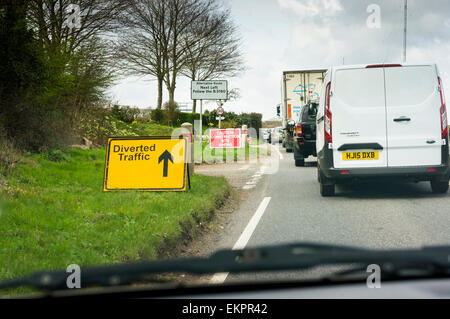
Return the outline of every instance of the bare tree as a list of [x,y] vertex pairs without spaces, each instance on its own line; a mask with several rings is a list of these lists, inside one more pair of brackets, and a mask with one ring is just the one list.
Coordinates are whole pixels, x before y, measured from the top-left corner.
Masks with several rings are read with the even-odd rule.
[[[88,40],[115,30],[118,26],[117,21],[118,14],[124,9],[124,1],[92,0],[29,0],[28,18],[30,22],[44,46],[50,54],[57,50],[61,50],[65,53],[71,54]],[[71,27],[68,23],[78,22]],[[79,12],[75,9],[80,8]]]
[[119,60],[119,64],[123,75],[130,75],[145,76],[150,75],[155,77],[157,81],[158,92],[157,103],[157,108],[160,109],[162,105],[164,76],[165,72],[164,65],[168,55],[167,36],[168,38],[168,26],[166,21],[166,17],[168,8],[167,1],[147,0],[138,1],[132,0],[127,0],[128,5],[121,16],[120,20],[122,27],[116,48],[116,56]]
[[202,21],[206,17],[211,16],[216,8],[215,0],[172,0],[168,2],[168,22],[170,32],[165,40],[168,48],[168,54],[164,61],[165,78],[164,79],[169,95],[169,102],[173,102],[177,76],[185,67],[189,54],[189,49],[197,39],[191,36],[193,26]]
[[27,17],[30,26],[35,32],[38,41],[44,50],[49,63],[51,73],[58,75],[66,80],[55,86],[48,103],[54,103],[63,113],[71,115],[72,128],[78,125],[78,117],[84,109],[91,106],[102,98],[107,87],[112,84],[113,72],[110,46],[107,39],[118,26],[117,19],[124,6],[123,1],[91,0],[28,0]]
[[[240,40],[236,35],[236,29],[231,20],[229,11],[225,11],[218,7],[211,15],[202,17],[196,24],[191,26],[190,31],[185,38],[185,43],[187,55],[185,61],[185,68],[180,72],[192,80],[208,80],[215,79],[226,76],[233,77],[244,70],[242,56],[240,50]],[[195,113],[196,109],[196,102],[194,99],[192,112]]]
[[[222,27],[224,21],[228,23],[229,13],[220,13],[216,0],[126,0],[128,4],[121,19],[121,23],[124,27],[119,37],[117,48],[117,56],[121,61],[120,65],[126,75],[151,76],[155,77],[158,83],[158,90],[157,109],[162,107],[162,88],[165,83],[169,97],[169,101],[173,104],[177,78],[181,74],[187,74],[186,70],[194,69],[195,78],[213,78],[221,70],[231,71],[231,67],[226,67],[227,61],[236,58],[237,44],[230,40],[233,27],[228,24],[229,28]],[[221,45],[228,44],[227,41],[233,42],[236,46],[219,49]],[[220,43],[214,43],[213,38],[221,39]],[[225,59],[221,54],[226,55]],[[206,65],[210,66],[209,71]]]

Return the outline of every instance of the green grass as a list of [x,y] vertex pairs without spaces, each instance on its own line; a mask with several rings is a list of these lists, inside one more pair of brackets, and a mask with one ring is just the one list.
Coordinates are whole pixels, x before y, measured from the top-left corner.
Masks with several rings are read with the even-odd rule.
[[230,192],[230,187],[224,178],[219,178],[195,175],[191,179],[192,190],[185,192],[121,192],[103,193],[102,189],[105,149],[98,149],[86,151],[72,149],[66,151],[60,162],[50,161],[46,155],[30,155],[6,178],[0,176],[1,213],[0,218],[0,280],[21,276],[37,270],[52,269],[65,269],[70,263],[81,265],[106,264],[157,258],[165,249],[177,244],[182,237],[193,234],[199,222],[207,220]]
[[140,136],[171,136],[172,132],[174,128],[164,125],[153,123],[147,123],[135,122],[130,125],[133,132]]
[[124,136],[171,136],[173,129],[172,127],[155,123],[134,122],[129,124],[122,121],[110,115],[106,115],[103,117],[80,121],[80,128],[83,132],[82,135],[98,145],[106,145],[107,137]]

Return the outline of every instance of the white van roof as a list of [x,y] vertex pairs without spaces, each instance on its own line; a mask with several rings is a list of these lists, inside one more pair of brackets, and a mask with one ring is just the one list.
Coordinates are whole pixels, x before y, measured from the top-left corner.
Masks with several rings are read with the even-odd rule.
[[436,63],[416,63],[412,64],[408,63],[372,63],[370,64],[364,64],[346,65],[334,66],[329,69],[330,70],[334,71],[339,70],[353,69],[358,68],[377,67],[381,67],[400,66],[435,66],[436,68]]

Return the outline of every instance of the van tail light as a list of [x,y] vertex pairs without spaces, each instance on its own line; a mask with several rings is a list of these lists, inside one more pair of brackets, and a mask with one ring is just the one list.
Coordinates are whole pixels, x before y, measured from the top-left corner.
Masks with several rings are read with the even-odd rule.
[[324,129],[325,141],[329,143],[332,143],[332,115],[330,110],[330,106],[331,86],[331,82],[329,82],[326,87],[325,98],[324,125]]
[[441,134],[443,139],[446,139],[448,134],[448,125],[446,108],[446,104],[442,82],[440,77],[438,77],[439,89],[440,89],[441,105],[440,111],[441,129]]
[[297,137],[301,137],[303,134],[302,130],[302,126],[301,123],[298,123],[296,126],[296,135]]

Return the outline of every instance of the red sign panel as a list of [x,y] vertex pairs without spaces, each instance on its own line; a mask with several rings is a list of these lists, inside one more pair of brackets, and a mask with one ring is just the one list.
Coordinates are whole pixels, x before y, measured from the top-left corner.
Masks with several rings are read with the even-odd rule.
[[241,148],[241,129],[210,129],[210,148]]
[[224,114],[224,110],[223,107],[218,107],[216,110],[217,115],[223,115]]
[[292,117],[292,109],[291,104],[288,104],[288,118],[291,119]]

